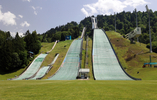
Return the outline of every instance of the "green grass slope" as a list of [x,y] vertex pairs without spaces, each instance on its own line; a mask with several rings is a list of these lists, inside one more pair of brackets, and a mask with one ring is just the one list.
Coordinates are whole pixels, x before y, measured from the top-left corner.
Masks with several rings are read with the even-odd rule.
[[92,80],[84,81],[79,80],[71,81],[57,81],[37,80],[33,81],[27,80],[23,80],[21,81],[0,81],[0,99],[3,100],[52,100],[156,100],[157,98],[156,92],[157,90],[157,81],[96,81]]
[[[90,80],[94,80],[93,75],[92,71],[93,73],[92,65],[92,39],[90,38],[88,38],[88,41],[87,40],[83,40],[83,46],[82,53],[82,57],[81,68],[89,68],[90,69],[89,76]],[[86,57],[86,42],[89,42],[88,43],[87,47],[88,49],[87,54],[87,58]],[[86,59],[87,60],[87,64],[86,61]]]
[[143,79],[144,80],[157,80],[157,68],[151,67],[142,68],[142,67],[144,63],[148,63],[150,61],[149,58],[150,54],[152,56],[152,60],[153,62],[157,62],[157,54],[155,53],[149,53],[149,49],[145,47],[147,46],[146,45],[141,43],[136,42],[136,44],[130,44],[130,41],[124,38],[118,33],[111,31],[107,31],[106,33],[108,36],[112,44],[119,59],[122,65],[125,69],[127,73],[134,77]]

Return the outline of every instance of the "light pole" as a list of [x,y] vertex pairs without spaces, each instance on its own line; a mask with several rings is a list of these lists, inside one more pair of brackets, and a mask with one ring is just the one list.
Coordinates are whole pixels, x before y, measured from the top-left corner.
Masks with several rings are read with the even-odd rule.
[[116,15],[114,11],[115,19],[115,33],[116,31]]
[[137,11],[135,7],[136,17],[136,27],[138,27],[137,18]]
[[[136,17],[136,29],[138,27],[137,16],[137,11],[135,7]],[[137,37],[137,42],[139,42],[139,37]]]
[[[149,19],[149,32],[150,44],[150,53],[152,53],[152,47],[151,40],[151,36],[150,23],[150,10],[149,10],[147,5],[146,4],[146,9],[148,13]],[[151,54],[150,56],[150,64],[151,62]],[[150,66],[151,68],[151,65]]]
[[146,9],[148,13],[149,19],[149,32],[150,44],[150,53],[152,53],[152,47],[151,40],[151,36],[150,23],[150,10],[149,10],[147,5],[146,4]]

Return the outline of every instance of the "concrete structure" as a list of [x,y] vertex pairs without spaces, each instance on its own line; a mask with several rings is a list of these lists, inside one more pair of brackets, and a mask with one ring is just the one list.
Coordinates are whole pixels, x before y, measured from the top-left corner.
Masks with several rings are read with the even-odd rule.
[[82,33],[81,38],[83,38],[86,30],[86,27],[84,27]]
[[97,25],[97,18],[95,17],[91,17],[92,25],[92,29],[94,29],[98,28]]
[[88,79],[89,75],[90,69],[84,68],[86,69],[79,69],[79,76],[81,76],[81,79]]
[[139,37],[141,34],[141,27],[136,27],[134,30],[129,33],[125,35],[127,39],[130,39]]

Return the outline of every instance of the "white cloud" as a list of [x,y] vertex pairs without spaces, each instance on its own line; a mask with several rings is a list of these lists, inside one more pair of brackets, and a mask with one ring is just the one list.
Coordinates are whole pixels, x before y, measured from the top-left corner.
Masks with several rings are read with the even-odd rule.
[[33,10],[35,10],[37,9],[33,6],[32,5]]
[[42,10],[42,7],[36,7],[32,6],[33,11],[34,9],[34,14],[37,15],[38,14],[37,10],[40,9],[38,10]]
[[81,10],[86,16],[86,17],[90,15],[88,13],[83,7]]
[[26,1],[30,2],[32,0],[24,0],[22,1]]
[[84,5],[84,7],[91,11],[92,14],[98,13],[98,12],[94,6],[87,4],[89,5]]
[[[16,36],[17,32],[10,32],[11,36],[14,37]],[[22,32],[18,32],[18,34],[21,38],[22,37],[24,36]]]
[[23,16],[21,15],[17,15],[21,18],[23,18]]
[[128,5],[135,8],[140,5],[148,4],[149,3],[144,0],[125,0],[124,3],[124,4],[128,6]]
[[34,14],[37,15],[37,13],[38,12],[34,11]]
[[16,21],[15,20],[16,16],[12,13],[9,11],[4,13],[1,11],[2,7],[0,4],[0,22],[3,22],[4,25],[16,25]]
[[137,6],[142,5],[148,4],[149,3],[144,0],[126,0],[122,1],[118,0],[98,0],[97,2],[92,4],[88,4],[84,5],[84,6],[81,10],[85,15],[86,17],[88,13],[88,17],[89,16],[96,14],[101,14],[105,15],[105,14],[107,15],[111,14],[111,11],[116,12],[120,12],[124,10],[124,8],[126,8],[128,6],[136,8]]
[[19,25],[23,26],[22,27],[26,26],[27,27],[31,26],[30,25],[27,21],[25,21]]

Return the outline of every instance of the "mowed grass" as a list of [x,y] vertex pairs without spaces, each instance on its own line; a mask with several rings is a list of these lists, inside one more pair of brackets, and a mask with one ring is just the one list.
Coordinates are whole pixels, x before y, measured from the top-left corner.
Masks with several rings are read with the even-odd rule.
[[50,43],[44,42],[42,42],[41,45],[42,46],[40,50],[41,53],[45,53],[51,50],[55,42]]
[[24,80],[22,81],[0,81],[0,99],[3,100],[156,100],[157,98],[156,92],[157,90],[157,81],[98,81],[90,80],[86,81],[82,80],[68,81],[56,81],[38,80],[34,81]]
[[108,31],[106,32],[112,44],[119,59],[122,65],[125,69],[127,73],[134,77],[139,78],[141,78],[143,80],[157,80],[157,68],[151,67],[153,68],[148,67],[144,68],[142,68],[144,64],[150,62],[149,56],[151,55],[152,57],[152,62],[157,62],[157,53],[149,53],[149,50],[150,49],[146,48],[146,44],[141,44],[143,43],[136,42],[136,44],[130,44],[130,41],[122,37],[123,36],[118,33],[113,31]]

